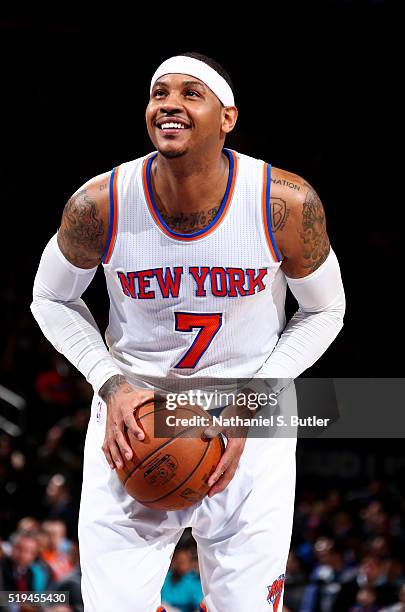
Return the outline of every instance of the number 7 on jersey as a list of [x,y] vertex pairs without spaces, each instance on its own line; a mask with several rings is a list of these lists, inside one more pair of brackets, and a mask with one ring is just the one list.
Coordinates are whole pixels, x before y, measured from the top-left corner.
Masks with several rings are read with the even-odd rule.
[[192,332],[196,327],[200,329],[191,346],[178,363],[174,367],[178,369],[185,368],[194,368],[197,364],[209,346],[222,325],[222,313],[197,313],[175,312],[175,331]]

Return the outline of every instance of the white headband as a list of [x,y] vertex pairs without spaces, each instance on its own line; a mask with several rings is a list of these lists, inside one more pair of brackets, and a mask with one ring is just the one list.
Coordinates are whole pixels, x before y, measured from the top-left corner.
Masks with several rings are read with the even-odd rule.
[[187,56],[174,56],[163,62],[156,71],[151,79],[150,94],[157,79],[166,74],[187,74],[195,77],[204,82],[220,100],[224,106],[234,106],[234,96],[231,88],[222,76],[221,76],[212,68],[204,62]]

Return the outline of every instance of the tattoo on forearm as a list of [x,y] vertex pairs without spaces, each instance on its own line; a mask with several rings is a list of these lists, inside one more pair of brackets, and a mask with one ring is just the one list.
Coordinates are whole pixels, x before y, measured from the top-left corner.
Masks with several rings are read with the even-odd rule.
[[117,390],[119,389],[125,393],[129,393],[134,390],[132,386],[126,380],[125,376],[121,375],[114,375],[108,379],[100,389],[98,394],[102,398],[104,402],[108,403]]
[[303,246],[305,263],[304,267],[313,272],[326,260],[330,249],[330,245],[326,229],[326,223],[324,211],[320,198],[314,190],[308,185],[308,190],[302,212],[302,228],[299,232]]
[[104,223],[98,214],[96,203],[88,196],[86,188],[71,197],[67,203],[63,213],[61,226],[58,235],[58,240],[60,248],[70,262],[79,267],[92,267],[96,265],[103,255],[105,247],[105,232]]
[[275,197],[270,197],[271,212],[272,231],[275,232],[279,230],[281,231],[284,229],[286,222],[290,213],[286,201],[281,198]]
[[159,212],[167,225],[172,229],[184,233],[192,233],[205,228],[215,217],[218,212],[219,208],[218,206],[212,208],[207,211],[198,211],[187,213],[188,214],[181,213],[177,215],[169,215],[158,205]]

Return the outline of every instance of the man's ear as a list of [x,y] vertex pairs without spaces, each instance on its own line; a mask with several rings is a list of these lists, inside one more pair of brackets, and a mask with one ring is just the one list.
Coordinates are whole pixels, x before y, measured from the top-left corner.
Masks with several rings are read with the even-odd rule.
[[234,105],[229,107],[224,107],[222,110],[222,123],[221,128],[224,133],[229,133],[234,129],[238,116],[238,110]]

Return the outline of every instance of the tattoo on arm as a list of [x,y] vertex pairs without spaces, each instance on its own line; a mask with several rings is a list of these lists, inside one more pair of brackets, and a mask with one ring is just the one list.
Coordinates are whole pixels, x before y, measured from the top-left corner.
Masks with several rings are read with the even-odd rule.
[[89,196],[85,188],[70,198],[66,205],[63,213],[61,226],[58,235],[58,242],[61,249],[68,260],[74,265],[84,268],[94,267],[100,262],[105,249],[106,235],[103,221],[99,215],[96,204]]
[[287,187],[295,191],[300,191],[301,187],[300,185],[291,181],[287,181],[286,179],[282,178],[275,178],[271,177],[271,182],[276,185],[279,185]]
[[303,247],[303,253],[305,262],[304,267],[313,272],[325,261],[329,253],[330,248],[330,244],[326,230],[326,223],[324,211],[320,198],[314,190],[307,184],[308,190],[302,210],[302,228],[299,232]]
[[271,215],[272,229],[273,233],[278,230],[282,231],[284,228],[290,212],[284,199],[277,197],[270,197]]
[[108,403],[117,390],[119,389],[125,393],[131,393],[134,389],[126,380],[125,376],[121,375],[114,375],[108,379],[100,389],[98,394],[102,398],[105,403]]

